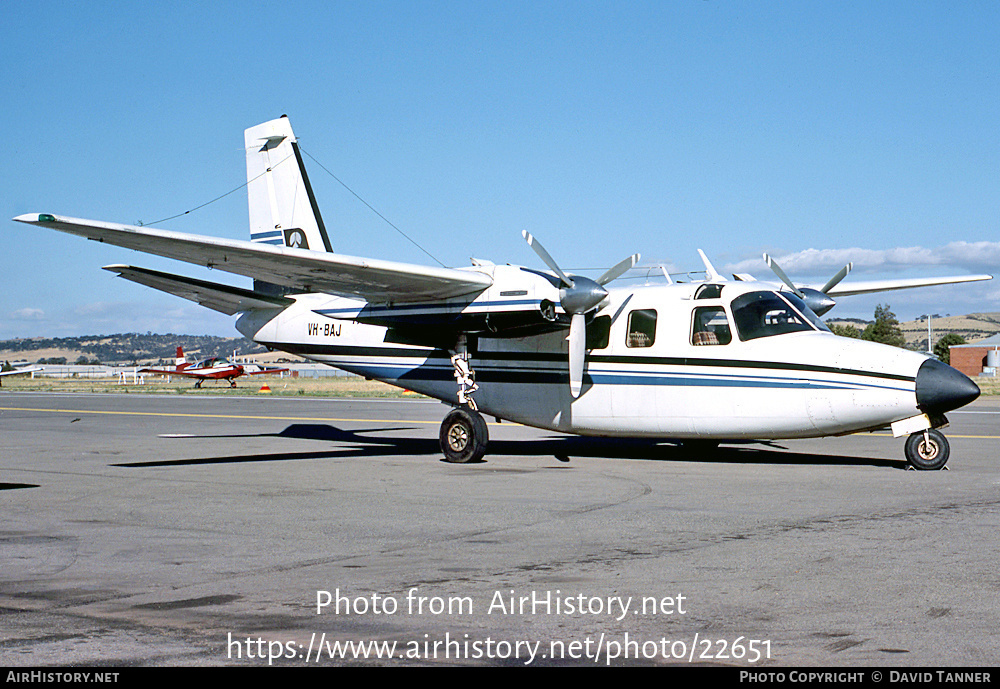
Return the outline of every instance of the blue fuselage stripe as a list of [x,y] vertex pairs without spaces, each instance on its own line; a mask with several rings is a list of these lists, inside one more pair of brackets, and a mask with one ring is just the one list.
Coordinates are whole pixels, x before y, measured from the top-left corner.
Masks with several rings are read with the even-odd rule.
[[[882,379],[859,381],[773,377],[732,373],[703,373],[659,371],[633,372],[588,370],[584,374],[584,379],[594,385],[698,387],[764,388],[831,390],[881,389],[902,392],[912,392],[912,386],[886,385]],[[332,363],[373,378],[413,380],[447,380],[453,378],[453,369],[449,363],[431,364],[420,366],[401,366],[388,363],[362,362],[353,360]],[[539,368],[518,369],[480,365],[476,367],[477,380],[482,383],[568,384],[567,369]]]
[[[877,371],[870,372],[854,369],[837,370],[805,364],[775,363],[755,361],[665,360],[652,357],[632,357],[594,356],[583,374],[591,384],[616,385],[811,389],[816,390],[839,389],[844,390],[877,389],[913,393],[915,380],[911,377]],[[331,365],[374,378],[393,380],[446,380],[454,377],[453,367],[444,350],[406,350],[396,347],[371,347],[288,345],[265,343],[310,358],[324,360]],[[482,383],[567,384],[568,371],[560,356],[522,354],[524,358],[511,357],[511,353],[499,353],[501,358],[492,358],[493,352],[480,352],[475,361],[477,380]],[[767,375],[771,371],[780,371],[787,375]]]
[[384,315],[400,312],[409,312],[420,311],[429,314],[437,314],[450,315],[459,312],[469,312],[476,309],[519,306],[530,307],[537,307],[540,300],[502,300],[504,301],[461,302],[448,306],[420,304],[406,305],[396,305],[388,307],[366,305],[362,307],[357,307],[318,309],[314,312],[319,314],[332,317],[353,316],[363,312],[365,316]]

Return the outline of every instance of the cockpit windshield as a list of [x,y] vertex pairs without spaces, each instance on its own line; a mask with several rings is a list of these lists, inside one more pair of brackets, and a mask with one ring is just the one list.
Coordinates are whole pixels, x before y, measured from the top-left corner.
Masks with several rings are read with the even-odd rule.
[[828,330],[819,318],[795,295],[761,291],[744,294],[734,299],[731,305],[733,317],[741,340],[746,341],[763,337],[802,331]]

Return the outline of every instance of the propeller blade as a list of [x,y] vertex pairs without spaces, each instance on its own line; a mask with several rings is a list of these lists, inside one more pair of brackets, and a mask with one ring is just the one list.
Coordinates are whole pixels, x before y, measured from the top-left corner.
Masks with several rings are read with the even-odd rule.
[[636,265],[640,258],[640,254],[636,253],[620,262],[607,271],[595,281],[600,285],[604,285],[617,278]]
[[573,288],[575,284],[572,279],[563,272],[537,239],[534,238],[531,234],[526,231],[522,231],[522,235],[529,245],[548,267],[554,271],[566,287]]
[[822,293],[826,294],[849,274],[853,267],[853,263],[849,263],[829,280],[820,290]]
[[804,298],[803,293],[795,286],[777,263],[766,253],[764,253],[763,258],[769,267],[783,283],[787,285],[799,298]]
[[569,378],[571,395],[575,398],[579,397],[582,389],[586,342],[586,334],[585,315],[581,313],[572,315],[569,338]]

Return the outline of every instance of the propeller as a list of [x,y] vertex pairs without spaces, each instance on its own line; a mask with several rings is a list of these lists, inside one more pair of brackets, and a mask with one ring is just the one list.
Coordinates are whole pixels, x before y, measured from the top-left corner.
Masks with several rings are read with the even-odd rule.
[[792,282],[774,259],[764,252],[763,257],[768,266],[782,282],[790,288],[798,297],[802,299],[811,310],[819,316],[823,315],[835,306],[835,302],[827,293],[843,280],[853,268],[853,263],[849,263],[828,280],[826,284],[818,290],[811,288],[799,288]]
[[826,294],[844,279],[853,268],[853,263],[848,263],[823,286],[820,291]]
[[616,264],[595,280],[582,276],[570,276],[564,272],[536,238],[526,231],[522,231],[522,235],[529,245],[542,260],[558,277],[562,285],[560,289],[560,302],[566,313],[571,315],[569,338],[569,374],[571,395],[575,398],[579,396],[581,391],[586,350],[586,314],[599,306],[608,295],[603,286],[620,276],[630,269],[638,262],[640,255],[634,254]]

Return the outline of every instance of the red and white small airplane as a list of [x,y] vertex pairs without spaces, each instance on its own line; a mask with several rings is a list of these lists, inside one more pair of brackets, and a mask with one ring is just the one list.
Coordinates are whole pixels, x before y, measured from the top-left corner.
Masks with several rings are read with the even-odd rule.
[[218,357],[209,358],[195,364],[188,362],[182,348],[178,345],[176,355],[175,369],[165,369],[143,368],[139,372],[167,375],[177,375],[196,378],[195,388],[200,388],[205,380],[228,380],[231,387],[236,387],[235,379],[245,375],[273,374],[287,371],[287,368],[270,368],[250,363],[233,363],[224,358]]

